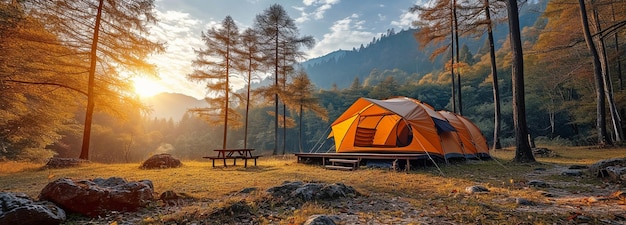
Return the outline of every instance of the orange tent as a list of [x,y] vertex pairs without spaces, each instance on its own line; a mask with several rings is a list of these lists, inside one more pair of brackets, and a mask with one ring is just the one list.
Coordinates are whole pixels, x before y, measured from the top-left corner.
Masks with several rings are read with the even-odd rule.
[[472,143],[475,147],[477,156],[481,158],[488,158],[490,157],[489,152],[489,147],[488,147],[486,139],[482,134],[479,128],[467,118],[460,115],[456,115],[463,123],[466,127],[468,132],[470,133],[472,139]]
[[456,130],[458,138],[461,142],[462,146],[464,152],[468,158],[473,158],[477,157],[481,158],[485,158],[489,157],[489,150],[486,139],[484,137],[478,127],[465,117],[448,111],[437,111],[442,115],[451,123]]
[[[454,125],[445,117],[427,104],[415,99],[404,97],[398,97],[385,100],[379,100],[364,98],[360,98],[331,124],[332,131],[329,138],[334,136],[336,153],[426,153],[446,158],[463,158],[468,155],[476,155],[476,150],[466,154],[462,140]],[[460,124],[465,122],[457,122]]]

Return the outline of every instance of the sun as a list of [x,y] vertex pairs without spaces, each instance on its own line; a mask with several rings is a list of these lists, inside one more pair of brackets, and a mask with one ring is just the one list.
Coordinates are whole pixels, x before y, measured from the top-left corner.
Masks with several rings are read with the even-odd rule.
[[134,92],[141,97],[151,97],[155,95],[164,91],[164,89],[162,85],[158,82],[152,79],[148,78],[136,77],[138,78],[133,78],[134,88]]

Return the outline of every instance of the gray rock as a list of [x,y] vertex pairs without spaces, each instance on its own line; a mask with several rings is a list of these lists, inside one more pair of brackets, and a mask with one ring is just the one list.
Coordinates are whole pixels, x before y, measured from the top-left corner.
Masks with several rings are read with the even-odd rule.
[[136,182],[127,182],[121,178],[112,177],[108,179],[97,178],[93,180],[75,180],[67,178],[58,179],[46,185],[41,192],[39,198],[42,200],[47,200],[55,203],[65,210],[93,217],[102,215],[108,211],[134,211],[141,207],[145,206],[149,203],[154,200],[154,192],[152,182],[148,180]]
[[80,166],[82,164],[89,163],[89,161],[87,160],[72,158],[52,158],[46,163],[45,167],[48,168],[52,169],[61,168],[67,168]]
[[608,159],[599,161],[593,164],[589,167],[589,170],[592,175],[592,176],[603,177],[607,177],[609,176],[607,172],[606,171],[606,167],[613,166],[617,166],[626,167],[626,158],[611,158],[613,159]]
[[303,200],[308,201],[315,199],[318,194],[322,188],[323,188],[324,184],[316,183],[308,183],[293,191],[291,195],[295,197],[299,198]]
[[335,225],[336,223],[329,217],[325,215],[311,215],[303,225]]
[[111,177],[107,179],[101,178],[96,178],[92,180],[92,182],[99,186],[104,187],[114,187],[118,185],[122,185],[126,183],[126,182],[127,181],[120,177]]
[[273,197],[282,198],[295,198],[300,199],[305,201],[316,200],[332,199],[346,197],[353,197],[360,194],[353,188],[346,185],[342,183],[328,184],[324,183],[305,183],[297,181],[282,184],[281,186],[273,187],[267,190]]
[[612,181],[619,182],[626,181],[626,167],[612,166],[610,166],[605,168],[606,173],[608,174],[608,179],[609,177]]
[[302,188],[297,189],[293,192],[293,196],[298,197],[304,200],[333,199],[352,196],[353,197],[357,195],[356,190],[341,183],[329,184],[322,184],[318,183],[312,184],[304,184]]
[[140,168],[143,169],[157,169],[174,168],[181,167],[182,165],[181,161],[173,157],[169,154],[158,154],[152,156],[141,164]]
[[535,203],[529,200],[522,198],[516,198],[515,200],[517,205],[531,206],[535,205]]
[[574,169],[568,169],[563,171],[562,170],[561,175],[566,176],[582,176],[583,174],[584,173],[580,170]]
[[544,182],[545,181],[537,180],[532,180],[527,183],[530,186],[541,188],[548,188],[549,186],[550,185]]
[[25,225],[54,224],[59,224],[64,221],[65,221],[66,217],[65,211],[52,203],[45,201],[36,202],[26,195],[22,193],[10,193],[0,192],[0,224],[21,224]]
[[353,188],[342,183],[337,183],[333,184],[327,185],[322,188],[319,196],[317,197],[320,199],[332,199],[342,197],[353,197],[358,195],[358,192]]
[[486,188],[482,186],[470,186],[465,189],[466,192],[470,194],[479,193],[483,193],[490,192],[489,189]]
[[274,197],[288,197],[290,196],[292,192],[301,187],[305,183],[298,181],[292,182],[286,181],[281,185],[270,188],[266,191],[270,193]]

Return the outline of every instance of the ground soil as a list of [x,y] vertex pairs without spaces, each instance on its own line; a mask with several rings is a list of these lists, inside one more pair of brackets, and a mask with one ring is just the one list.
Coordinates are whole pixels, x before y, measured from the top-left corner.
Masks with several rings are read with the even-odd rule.
[[[582,179],[598,179],[587,174],[569,179],[558,179],[566,168],[562,166],[556,166],[541,170],[536,170],[524,175],[526,179],[517,188],[540,192],[546,198],[519,203],[512,213],[519,212],[525,215],[553,215],[559,218],[557,224],[626,224],[626,196],[622,191],[626,190],[622,184],[595,182],[583,182]],[[186,224],[259,224],[259,220],[264,224],[290,224],[286,219],[288,212],[296,210],[299,205],[292,205],[286,204],[277,208],[274,203],[258,203],[254,213],[236,213],[233,208],[223,209],[219,212],[232,212],[234,218],[223,220],[209,216],[195,215],[190,208],[201,208],[215,201],[226,201],[234,195],[230,195],[220,199],[207,200],[195,199],[182,200],[168,204],[160,201],[153,206],[136,212],[123,213],[113,212],[103,218],[90,219],[82,217],[70,217],[67,224],[178,224],[182,222]],[[367,193],[356,197],[340,199],[320,203],[333,210],[334,214],[328,215],[340,224],[464,224],[456,219],[442,214],[432,207],[424,206],[417,206],[407,198],[381,193]],[[189,211],[189,221],[168,221],[164,215],[179,213]],[[501,201],[502,204],[519,201],[515,196],[506,196],[493,201]],[[546,186],[538,188],[528,186],[527,182],[537,180],[545,182]],[[507,221],[494,221],[487,224],[508,224]],[[465,198],[471,194],[461,193]]]

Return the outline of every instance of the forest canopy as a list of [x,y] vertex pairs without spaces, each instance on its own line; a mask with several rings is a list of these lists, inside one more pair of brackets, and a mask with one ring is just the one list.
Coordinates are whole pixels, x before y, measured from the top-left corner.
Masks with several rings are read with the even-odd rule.
[[[421,100],[437,109],[450,110],[452,101],[450,68],[445,65],[452,55],[445,53],[431,60],[432,47],[419,48],[420,43],[414,37],[417,28],[398,31],[391,29],[352,51],[342,51],[306,62],[297,51],[290,52],[288,64],[274,58],[275,67],[269,66],[260,56],[258,64],[229,64],[235,75],[247,80],[257,80],[259,74],[276,74],[259,83],[251,82],[251,96],[246,100],[247,88],[235,90],[225,89],[221,81],[212,84],[232,94],[228,107],[235,122],[229,122],[229,129],[224,130],[223,120],[206,120],[191,112],[179,118],[154,118],[131,92],[128,80],[113,67],[99,67],[96,89],[98,96],[91,131],[90,160],[101,162],[137,162],[157,153],[170,153],[184,159],[198,159],[211,153],[210,149],[248,147],[270,154],[284,147],[287,153],[314,150],[320,152],[333,151],[332,141],[326,140],[331,122],[360,97],[382,99],[398,96],[405,96]],[[64,38],[38,15],[28,8],[27,1],[0,1],[0,69],[0,160],[45,160],[51,157],[78,157],[81,149],[86,104],[88,59],[84,48],[65,44]],[[520,21],[522,26],[528,130],[536,143],[558,145],[598,145],[596,91],[593,61],[581,30],[579,5],[567,0],[545,0],[521,4]],[[625,69],[626,1],[599,0],[587,5],[593,37],[604,57],[602,66],[618,117],[625,118],[626,99],[622,74]],[[493,92],[488,47],[484,33],[462,36],[459,41],[461,84],[463,115],[471,119],[489,140],[494,128]],[[511,81],[511,53],[505,24],[497,23],[495,32],[498,81],[502,106],[502,147],[514,145]],[[611,110],[606,110],[608,138],[619,143],[623,121],[611,119]],[[297,100],[286,97],[295,90],[308,90]],[[313,101],[308,110],[299,107],[298,101]],[[257,53],[249,49],[249,56],[259,56],[269,49],[259,49]],[[284,87],[284,93],[270,88],[277,83]],[[143,69],[152,70],[152,65],[135,64]],[[162,46],[155,45],[151,50],[158,52]],[[273,129],[278,120],[282,129]],[[225,130],[229,133],[227,141],[222,135]],[[278,103],[280,108],[274,105],[275,95]]]

